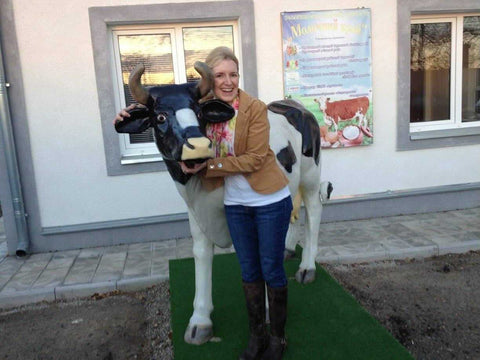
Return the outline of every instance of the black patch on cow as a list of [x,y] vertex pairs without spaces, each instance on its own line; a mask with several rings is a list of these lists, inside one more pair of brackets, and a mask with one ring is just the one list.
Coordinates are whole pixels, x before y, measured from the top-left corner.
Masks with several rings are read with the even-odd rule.
[[320,150],[321,143],[320,138],[320,131],[318,123],[314,115],[301,104],[293,100],[286,99],[273,102],[268,105],[268,109],[271,111],[285,116],[290,124],[294,126],[296,130],[300,132],[302,136],[302,154],[308,157],[312,157],[317,165],[319,164]]
[[164,159],[164,161],[167,167],[167,169],[173,180],[178,182],[183,185],[185,185],[191,177],[193,175],[189,174],[184,174],[181,168],[179,163],[176,161]]
[[285,168],[288,173],[291,173],[292,171],[293,164],[295,164],[297,160],[293,149],[289,140],[288,145],[288,146],[284,148],[276,155],[278,160],[283,167]]

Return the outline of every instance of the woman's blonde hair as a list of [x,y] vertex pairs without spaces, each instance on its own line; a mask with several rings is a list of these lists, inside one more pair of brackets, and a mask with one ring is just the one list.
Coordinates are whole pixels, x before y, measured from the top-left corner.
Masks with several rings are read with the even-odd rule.
[[237,66],[237,71],[239,67],[239,62],[233,51],[229,48],[224,46],[220,46],[212,50],[207,57],[205,61],[205,62],[212,70],[219,63],[224,60],[230,60],[234,61]]

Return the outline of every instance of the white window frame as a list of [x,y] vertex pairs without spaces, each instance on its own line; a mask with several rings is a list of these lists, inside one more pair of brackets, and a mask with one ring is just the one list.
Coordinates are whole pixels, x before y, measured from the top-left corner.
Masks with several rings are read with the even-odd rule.
[[442,120],[414,123],[410,123],[410,133],[414,134],[429,131],[472,128],[480,126],[480,121],[462,122],[462,73],[463,53],[462,49],[463,45],[463,19],[467,16],[480,16],[480,14],[463,13],[452,15],[422,15],[412,16],[411,24],[432,23],[451,23],[451,40],[452,44],[451,59],[451,67],[450,74],[451,78],[450,89],[450,118]]
[[[172,50],[172,55],[175,83],[179,84],[187,82],[183,43],[183,29],[187,28],[225,26],[232,26],[234,51],[240,63],[240,72],[242,74],[240,46],[240,35],[237,21],[233,21],[185,22],[170,24],[159,24],[125,25],[112,27],[111,36],[113,55],[112,77],[115,83],[113,88],[116,90],[114,95],[116,108],[120,109],[126,107],[124,94],[120,55],[118,37],[126,35],[170,34]],[[163,160],[154,142],[134,144],[130,143],[130,139],[128,134],[119,134],[119,141],[122,165],[163,161]],[[242,78],[240,78],[240,87],[243,87]]]
[[[188,23],[199,22],[211,23],[221,21],[236,21],[238,25],[237,41],[238,45],[237,50],[240,56],[242,67],[242,84],[244,90],[254,97],[258,97],[257,58],[255,27],[254,5],[253,0],[233,0],[223,1],[199,1],[194,3],[194,10],[191,2],[181,2],[158,4],[123,5],[117,6],[97,6],[88,8],[93,60],[96,80],[97,96],[99,108],[99,119],[101,126],[105,156],[106,173],[110,176],[120,176],[147,173],[154,173],[167,171],[167,167],[164,161],[125,164],[121,163],[122,154],[120,152],[119,136],[112,127],[112,119],[119,110],[115,103],[115,80],[112,75],[113,53],[111,29],[120,25]],[[240,54],[246,54],[243,59]]]

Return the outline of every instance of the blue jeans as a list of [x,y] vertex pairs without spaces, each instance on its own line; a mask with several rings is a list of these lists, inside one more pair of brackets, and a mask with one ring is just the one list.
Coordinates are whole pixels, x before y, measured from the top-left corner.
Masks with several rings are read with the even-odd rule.
[[255,282],[263,279],[272,288],[287,286],[287,280],[283,265],[285,245],[285,241],[292,209],[292,201],[290,195],[282,200],[275,203],[263,206],[253,207],[238,205],[225,205],[226,217],[229,229],[241,268],[243,282]]

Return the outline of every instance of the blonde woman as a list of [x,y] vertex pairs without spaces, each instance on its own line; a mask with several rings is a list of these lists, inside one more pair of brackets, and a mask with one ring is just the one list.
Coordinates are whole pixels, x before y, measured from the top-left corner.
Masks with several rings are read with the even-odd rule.
[[[240,359],[281,359],[286,346],[285,327],[287,312],[287,280],[283,265],[283,257],[292,204],[287,178],[276,163],[275,156],[269,145],[269,127],[266,104],[239,89],[238,59],[229,48],[220,47],[213,50],[208,56],[205,62],[212,71],[214,80],[213,93],[214,97],[230,104],[236,109],[236,116],[227,122],[207,125],[206,134],[211,139],[216,151],[216,157],[190,168],[181,162],[183,172],[192,174],[199,173],[207,180],[217,184],[223,180],[225,212],[229,229],[240,265],[249,321],[250,337],[247,349],[240,355]],[[270,335],[265,322],[265,285],[266,283],[269,305]]]

